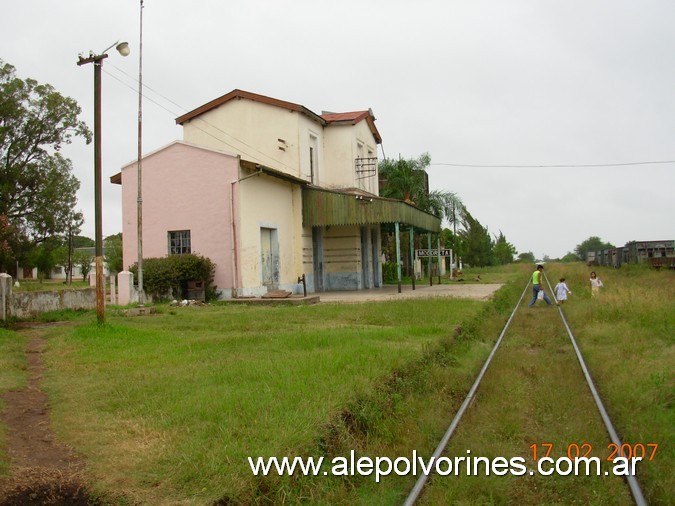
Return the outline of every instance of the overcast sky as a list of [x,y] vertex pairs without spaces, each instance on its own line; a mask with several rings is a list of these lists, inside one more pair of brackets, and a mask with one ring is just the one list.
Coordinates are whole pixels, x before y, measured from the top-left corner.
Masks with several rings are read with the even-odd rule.
[[[631,240],[675,239],[675,14],[674,0],[417,0],[285,0],[143,0],[143,81],[146,88],[143,110],[143,153],[151,152],[183,136],[174,118],[236,88],[304,105],[315,113],[373,109],[383,141],[379,156],[410,158],[427,152],[431,155],[430,186],[457,193],[473,216],[496,235],[500,230],[519,252],[558,258],[592,235],[619,246]],[[0,58],[16,67],[17,76],[48,83],[80,104],[83,118],[93,129],[93,66],[76,66],[78,53],[100,52],[118,40],[128,40],[133,53],[124,59],[112,49],[103,66],[103,235],[122,231],[120,187],[109,184],[109,177],[137,156],[139,14],[140,0],[1,0]],[[93,146],[78,140],[64,151],[82,184],[78,200],[87,220],[83,233],[93,238]],[[596,167],[578,166],[663,161],[671,163]]]

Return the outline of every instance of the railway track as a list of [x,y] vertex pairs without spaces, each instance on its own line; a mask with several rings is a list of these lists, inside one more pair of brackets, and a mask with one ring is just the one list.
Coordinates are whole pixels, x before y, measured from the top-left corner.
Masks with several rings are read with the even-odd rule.
[[[529,281],[520,296],[489,355],[465,398],[432,455],[433,461],[437,461],[444,453],[463,417],[473,402],[493,359],[497,354],[512,323],[530,287]],[[602,420],[607,434],[612,443],[618,450],[617,456],[624,456],[622,442],[619,437],[599,395],[577,342],[563,311],[562,306],[556,306],[556,308],[574,351],[587,385],[592,395],[595,405]],[[432,473],[420,475],[404,502],[404,506],[413,506],[423,495],[428,481]],[[647,504],[635,474],[629,474],[625,479],[635,504],[642,506]],[[546,275],[545,279],[550,293],[554,293]]]

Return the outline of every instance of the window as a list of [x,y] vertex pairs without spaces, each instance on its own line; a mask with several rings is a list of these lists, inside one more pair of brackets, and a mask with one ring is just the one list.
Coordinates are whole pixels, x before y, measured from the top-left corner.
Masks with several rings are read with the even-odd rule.
[[169,255],[191,254],[191,243],[190,230],[184,230],[182,231],[168,231],[169,251]]
[[318,137],[310,133],[309,140],[309,159],[310,179],[310,183],[314,184],[318,184]]
[[309,158],[310,162],[310,181],[313,185],[314,183],[314,176],[315,172],[314,163],[314,147],[310,146],[309,150],[310,150]]

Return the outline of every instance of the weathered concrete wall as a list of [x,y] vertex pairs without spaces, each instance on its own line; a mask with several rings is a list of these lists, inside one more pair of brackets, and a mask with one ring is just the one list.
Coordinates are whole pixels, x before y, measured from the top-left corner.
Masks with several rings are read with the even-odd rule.
[[25,318],[46,312],[68,309],[96,309],[96,291],[92,288],[79,290],[65,290],[42,292],[14,292],[10,300],[10,304],[9,315],[18,318]]
[[[40,291],[30,292],[16,292],[10,288],[5,296],[7,302],[5,314],[0,311],[0,316],[20,318],[26,318],[50,311],[69,309],[95,309],[96,305],[96,294],[95,289],[91,288],[79,290]],[[8,286],[11,287],[11,278]]]

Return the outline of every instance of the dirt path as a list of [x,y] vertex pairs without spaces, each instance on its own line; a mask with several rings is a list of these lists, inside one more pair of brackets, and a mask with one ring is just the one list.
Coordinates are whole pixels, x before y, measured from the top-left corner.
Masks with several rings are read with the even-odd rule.
[[28,384],[24,389],[7,392],[2,397],[5,408],[0,417],[7,430],[7,447],[11,463],[10,476],[0,482],[0,506],[19,505],[83,505],[92,504],[82,481],[83,463],[71,450],[56,439],[50,425],[49,404],[47,396],[41,389],[41,383],[45,367],[42,354],[46,344],[44,328],[36,327],[20,330],[30,337],[26,348],[27,360]]

